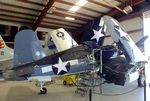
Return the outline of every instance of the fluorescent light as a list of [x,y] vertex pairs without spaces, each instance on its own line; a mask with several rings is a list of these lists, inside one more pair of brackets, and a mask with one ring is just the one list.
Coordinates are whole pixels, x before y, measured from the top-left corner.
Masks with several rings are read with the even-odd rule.
[[69,17],[65,17],[65,19],[71,20],[75,20],[75,18]]
[[127,14],[133,11],[132,7],[129,5],[130,6],[126,6],[123,10],[124,13]]
[[75,4],[81,6],[85,5],[88,1],[86,0],[80,0]]
[[75,12],[81,7],[78,6],[74,6],[69,9],[69,10]]
[[76,4],[76,6],[72,6],[69,10],[70,11],[75,12],[79,9],[81,8],[79,7],[84,5],[89,1],[85,0],[79,0]]

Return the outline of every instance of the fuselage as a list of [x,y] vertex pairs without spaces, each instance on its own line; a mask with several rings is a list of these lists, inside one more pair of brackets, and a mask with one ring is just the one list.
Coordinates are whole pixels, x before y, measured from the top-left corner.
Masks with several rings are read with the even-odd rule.
[[12,59],[7,59],[9,60],[1,61],[0,62],[0,70],[1,72],[12,68],[12,63],[13,65],[12,61],[13,63]]
[[7,69],[11,69],[12,68],[13,54],[14,56],[13,52],[13,49],[10,48],[5,45],[5,47],[4,48],[0,48],[0,71],[6,70]]

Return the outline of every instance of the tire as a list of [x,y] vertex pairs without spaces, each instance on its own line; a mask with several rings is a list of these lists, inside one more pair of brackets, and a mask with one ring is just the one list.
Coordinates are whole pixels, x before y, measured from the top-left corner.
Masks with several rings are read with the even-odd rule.
[[40,89],[40,94],[47,94],[47,90],[44,86],[41,91]]

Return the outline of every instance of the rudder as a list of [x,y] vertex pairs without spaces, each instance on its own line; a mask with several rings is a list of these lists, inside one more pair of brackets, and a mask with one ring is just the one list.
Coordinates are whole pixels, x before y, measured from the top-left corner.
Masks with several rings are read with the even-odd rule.
[[28,63],[38,60],[46,56],[46,55],[39,40],[37,36],[37,33],[36,33],[29,29],[25,30],[23,30],[17,33],[17,34],[15,38],[14,53],[14,67],[15,67]]

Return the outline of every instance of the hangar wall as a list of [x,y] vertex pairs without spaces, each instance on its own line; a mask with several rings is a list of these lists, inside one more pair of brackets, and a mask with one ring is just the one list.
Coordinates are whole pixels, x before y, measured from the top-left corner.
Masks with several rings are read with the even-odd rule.
[[[134,41],[135,42],[137,42],[143,35],[143,30],[142,32],[143,26],[143,19],[141,17],[137,17],[135,18],[123,21],[120,22],[127,32],[129,32],[129,34]],[[18,28],[23,25],[19,23],[13,23],[5,21],[0,21],[0,24],[9,25],[17,26]],[[105,37],[104,44],[105,45],[113,43],[112,38],[111,37],[107,37],[106,39]],[[38,27],[36,31],[40,31],[49,32],[52,30],[54,29],[51,29]]]
[[[4,21],[0,20],[0,24],[13,26],[17,26],[19,28],[22,26],[27,26],[29,25],[24,25],[19,23],[13,22]],[[38,27],[36,31],[51,32],[50,31],[54,29],[43,28],[39,27]]]
[[[27,26],[29,25],[24,25],[20,23],[15,22],[11,22],[5,21],[0,20],[0,23],[1,25],[12,26],[18,27],[18,29],[22,26]],[[48,32],[48,33],[52,30],[54,29],[43,28],[39,27],[38,27],[36,31],[44,32]],[[42,38],[43,37],[41,41],[42,45],[45,45],[45,41],[44,43],[45,39],[44,41],[45,37],[45,34],[42,34]],[[8,41],[7,44],[9,46],[13,48],[13,46],[12,43],[14,42],[9,42],[13,40],[6,40],[4,41]],[[13,37],[9,37],[8,39],[11,38],[15,38]],[[11,35],[15,33],[10,33]],[[2,33],[0,33],[0,34],[4,34]]]
[[129,34],[131,37],[135,42],[139,40],[143,35],[143,19],[141,17],[138,17],[124,21],[121,22],[122,26],[124,27],[127,32],[129,32]]
[[20,27],[21,26],[23,26],[19,23],[9,22],[7,21],[0,20],[0,24],[7,25]]
[[[121,23],[121,24],[125,29],[133,40],[135,42],[136,42],[141,39],[139,38],[142,38],[143,34],[143,19],[141,17],[138,17],[134,18],[119,22]],[[111,37],[107,37],[106,39],[105,37],[104,44],[105,45],[113,43],[112,38]]]

